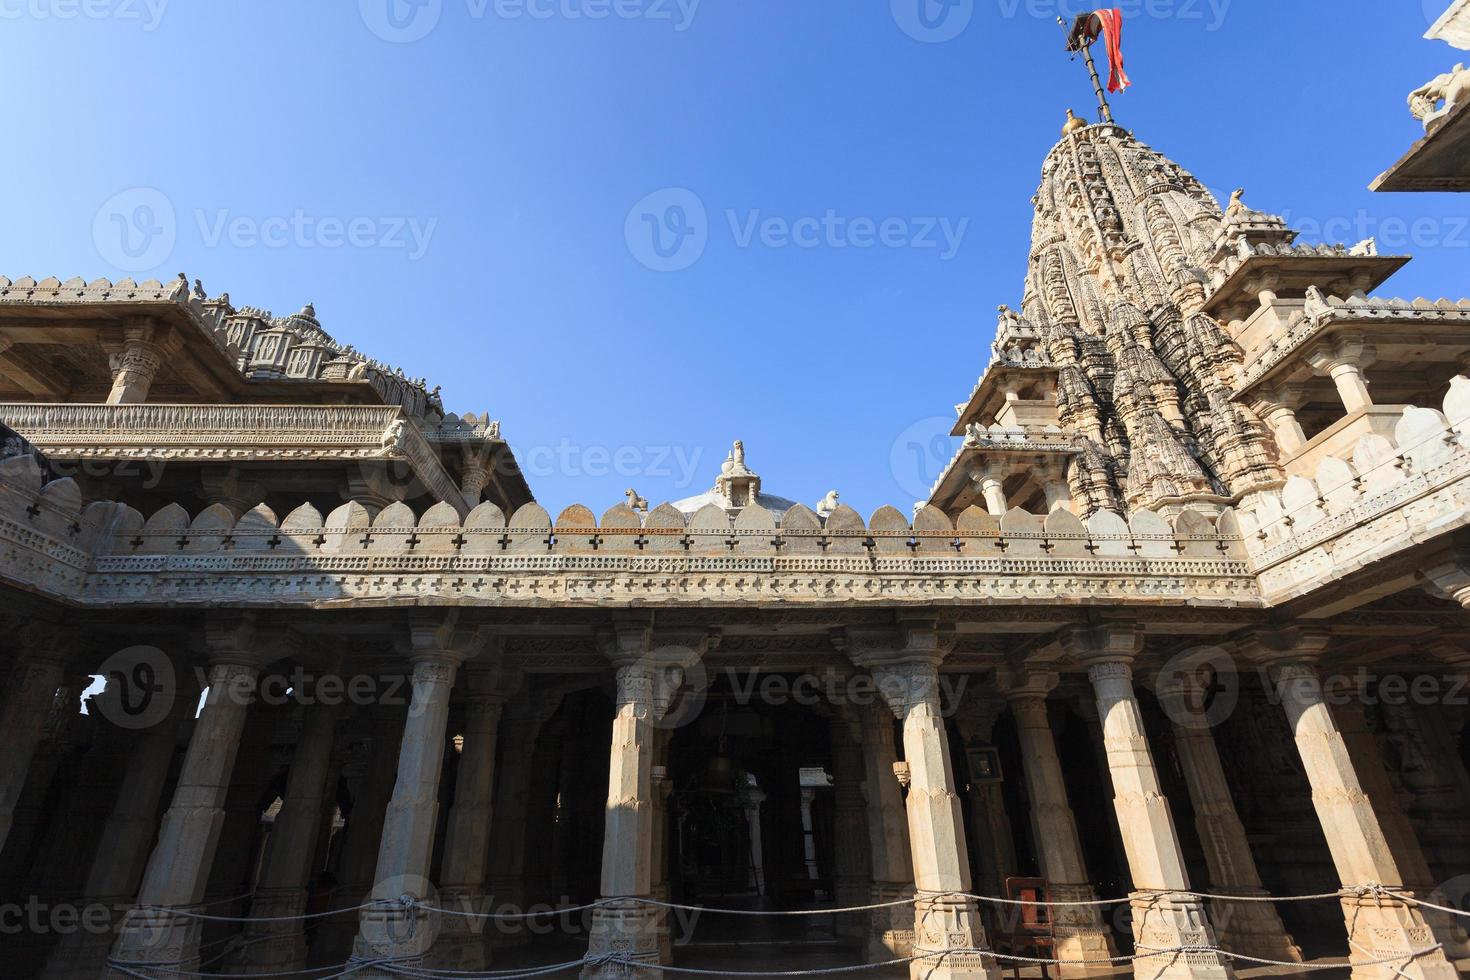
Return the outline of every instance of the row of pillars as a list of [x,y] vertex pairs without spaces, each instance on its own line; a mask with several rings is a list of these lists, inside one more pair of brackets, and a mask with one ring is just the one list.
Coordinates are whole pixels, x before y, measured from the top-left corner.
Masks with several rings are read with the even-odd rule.
[[[412,695],[377,848],[372,886],[358,922],[353,961],[364,977],[388,977],[372,963],[408,961],[471,971],[485,966],[484,943],[465,917],[435,918],[417,903],[473,903],[484,894],[486,868],[495,866],[490,829],[497,731],[506,694],[492,665],[473,660],[484,640],[450,620],[411,626]],[[867,808],[872,903],[904,902],[871,917],[869,958],[921,957],[912,973],[929,978],[991,977],[999,972],[974,901],[960,800],[940,700],[939,672],[948,641],[930,622],[848,632],[849,652],[872,675],[899,725],[909,784],[901,799],[892,724],[877,717],[858,718],[851,745],[833,748],[839,786],[862,785],[863,800],[847,795],[838,806]],[[1136,972],[1151,977],[1226,977],[1234,971],[1216,947],[1288,961],[1301,959],[1269,901],[1234,904],[1219,938],[1203,901],[1193,897],[1173,819],[1144,729],[1131,671],[1143,636],[1132,626],[1069,630],[1057,640],[1058,653],[1086,667],[1095,695],[1129,872],[1137,952],[1188,947],[1188,951],[1139,960]],[[585,978],[654,976],[670,954],[664,915],[641,901],[662,895],[655,769],[661,738],[685,675],[714,641],[711,635],[618,625],[601,639],[617,680],[601,881],[604,904],[595,911]],[[209,628],[208,690],[174,791],[111,956],[115,964],[179,976],[198,971],[202,920],[189,914],[204,901],[252,692],[266,663],[274,659],[249,619]],[[1312,787],[1313,799],[1342,885],[1420,886],[1430,880],[1422,854],[1389,843],[1403,834],[1372,807],[1373,773],[1324,702],[1314,665],[1326,648],[1325,636],[1280,629],[1243,637],[1241,650],[1270,669]],[[305,715],[302,737],[264,859],[246,933],[245,969],[284,973],[305,966],[304,913],[311,855],[325,801],[335,713],[316,706]],[[1060,901],[1094,899],[1046,710],[1056,674],[1032,670],[1003,678],[1018,726],[1042,870]],[[1214,887],[1233,897],[1266,899],[1208,727],[1178,722],[1200,702],[1178,685],[1158,692],[1174,704],[1179,750],[1198,816],[1211,820],[1203,841]],[[1464,942],[1451,923],[1428,918],[1413,904],[1384,892],[1344,892],[1342,902],[1356,975],[1379,976],[1378,960],[1395,957],[1396,974],[1446,980],[1456,975],[1442,951],[1409,957],[1441,940]],[[172,727],[164,725],[143,736],[86,887],[87,894],[131,903],[137,860],[154,837],[153,811],[174,753]],[[0,832],[6,831],[64,663],[28,660],[0,715],[8,752],[0,773]],[[466,698],[464,740],[438,891],[429,880],[452,690],[459,679]],[[1114,948],[1095,906],[1068,906],[1057,916],[1059,957],[1077,961],[1066,973],[1099,972]],[[88,978],[83,951],[63,943],[53,956],[53,974]],[[176,720],[193,707],[187,691],[174,704]],[[529,759],[528,745],[504,757]]]

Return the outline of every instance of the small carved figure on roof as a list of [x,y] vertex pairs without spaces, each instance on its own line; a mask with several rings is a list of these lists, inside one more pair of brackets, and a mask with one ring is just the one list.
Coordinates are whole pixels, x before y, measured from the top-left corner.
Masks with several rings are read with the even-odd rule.
[[641,513],[647,513],[649,509],[649,505],[647,499],[639,495],[634,488],[630,488],[624,492],[629,506],[633,511]]
[[824,519],[832,514],[839,507],[840,495],[837,490],[831,490],[826,495],[817,505],[816,508],[818,515]]

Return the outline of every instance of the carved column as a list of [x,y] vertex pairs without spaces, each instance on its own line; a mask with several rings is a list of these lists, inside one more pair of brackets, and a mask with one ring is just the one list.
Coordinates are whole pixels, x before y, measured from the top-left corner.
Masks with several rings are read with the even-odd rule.
[[1186,781],[1210,877],[1210,891],[1258,900],[1212,903],[1211,909],[1222,947],[1231,951],[1267,959],[1302,962],[1302,952],[1288,933],[1273,904],[1259,900],[1270,896],[1262,885],[1246,833],[1235,806],[1205,710],[1205,693],[1194,675],[1173,675],[1155,691],[1171,720],[1175,746]]
[[[588,980],[630,977],[656,978],[660,972],[638,964],[659,964],[656,910],[634,900],[652,897],[652,805],[653,729],[666,716],[685,669],[703,655],[709,641],[702,635],[653,637],[652,630],[643,625],[621,624],[598,639],[616,669],[617,688],[609,768],[609,784],[601,880],[603,904],[594,910],[589,945],[589,964],[581,973]],[[602,957],[614,958],[617,962],[595,962]]]
[[[911,900],[914,895],[914,875],[909,843],[909,832],[900,785],[894,771],[897,755],[894,740],[894,724],[891,713],[881,704],[854,709],[860,726],[864,771],[862,788],[866,807],[872,881],[867,904],[878,905]],[[868,962],[884,962],[913,955],[914,917],[908,905],[899,904],[871,912],[867,946]]]
[[45,723],[57,693],[65,678],[64,657],[24,653],[12,670],[6,686],[4,702],[0,710],[0,742],[6,749],[0,756],[0,849],[9,836],[16,807],[25,786],[32,759],[41,740]]
[[252,921],[244,929],[245,944],[236,967],[242,973],[287,973],[305,968],[307,957],[306,922],[293,918],[305,914],[320,825],[320,816],[327,793],[327,777],[340,713],[335,706],[308,704],[304,707],[301,728],[282,801],[267,842],[249,914]]
[[1007,704],[1002,697],[970,694],[963,701],[957,719],[969,758],[965,760],[969,775],[971,822],[976,838],[971,844],[978,894],[994,896],[1004,896],[1005,879],[1015,872],[1017,863],[1010,820],[1006,810],[1000,779],[996,774],[977,772],[977,760],[993,752],[992,738],[995,723]]
[[[483,913],[487,906],[484,883],[492,820],[492,798],[498,729],[505,698],[497,669],[472,668],[466,671],[463,736],[454,801],[449,815],[443,861],[441,899],[443,907],[464,912]],[[484,930],[488,920],[460,915],[445,915],[432,958],[435,969],[478,972],[489,964]]]
[[145,402],[151,387],[169,351],[166,328],[157,328],[144,318],[139,318],[124,328],[120,337],[104,345],[109,357],[109,365],[113,375],[113,384],[107,400],[107,405],[136,404]]
[[1292,457],[1309,442],[1296,413],[1296,406],[1300,403],[1302,392],[1300,386],[1292,386],[1263,391],[1252,406],[1271,428],[1283,457]]
[[[1401,806],[1379,743],[1367,716],[1367,691],[1359,691],[1359,697],[1350,702],[1336,705],[1332,715],[1338,724],[1363,789],[1378,820],[1407,890],[1441,905],[1432,895],[1437,889],[1437,881],[1409,816]],[[1452,959],[1459,959],[1470,955],[1466,932],[1455,916],[1422,907],[1420,912]]]
[[1008,508],[1008,504],[1004,488],[1004,469],[995,463],[987,466],[973,478],[980,488],[987,513],[998,518],[1005,516]]
[[[203,900],[225,815],[224,806],[249,707],[253,701],[260,671],[269,658],[263,651],[252,619],[212,624],[206,629],[210,660],[207,698],[195,726],[170,807],[166,812],[137,897],[140,907],[127,914],[113,950],[112,959],[122,964],[165,964],[148,968],[153,975],[174,976],[197,971],[200,920],[178,914]],[[121,980],[126,974],[116,971],[111,975]]]
[[[1007,695],[1017,726],[1042,874],[1047,880],[1055,901],[1093,901],[1098,898],[1087,871],[1075,819],[1068,797],[1048,713],[1047,696],[1060,680],[1055,673],[1034,672],[1007,678]],[[1057,959],[1100,962],[1116,954],[1116,947],[1097,907],[1062,907],[1054,911]],[[1099,962],[1060,966],[1063,977],[1112,974],[1112,965]]]
[[[838,907],[854,907],[866,904],[871,888],[866,805],[863,794],[864,767],[860,727],[855,720],[837,716],[829,721],[829,738],[831,746],[834,787],[834,899]],[[860,937],[867,933],[867,918],[858,912],[838,917],[836,929],[839,934]]]
[[916,891],[914,953],[925,958],[910,964],[911,977],[929,980],[951,980],[999,977],[997,961],[987,953],[988,943],[975,900],[959,896],[971,890],[968,855],[959,797],[956,793],[947,732],[941,707],[938,667],[951,644],[931,623],[906,623],[891,634],[852,634],[855,657],[872,671],[884,699],[902,723],[904,752],[910,775],[907,812]]
[[[396,766],[406,719],[403,708],[375,705],[368,709],[369,733],[361,775],[354,785],[355,802],[347,822],[339,866],[339,884],[332,902],[334,908],[348,909],[363,904],[373,886],[378,852],[388,804],[392,796],[397,774]],[[350,953],[358,926],[357,917],[347,914],[340,914],[324,920],[311,950],[311,966],[342,962]]]
[[1309,353],[1307,360],[1318,375],[1327,376],[1333,380],[1347,413],[1351,413],[1374,405],[1363,375],[1363,370],[1373,358],[1373,351],[1365,346],[1362,336],[1343,335],[1331,343],[1323,345]]
[[[1313,802],[1344,889],[1376,884],[1402,888],[1404,879],[1357,772],[1339,728],[1325,702],[1315,663],[1329,642],[1326,635],[1292,631],[1252,633],[1242,644],[1251,657],[1267,667],[1292,729],[1313,793]],[[1384,966],[1355,965],[1362,961],[1404,955],[1391,971],[1406,980],[1452,980],[1458,975],[1440,950],[1413,956],[1435,944],[1432,931],[1417,908],[1407,902],[1377,894],[1344,891],[1343,904],[1354,977],[1365,979],[1385,975]]]
[[[179,684],[167,717],[160,723],[137,733],[132,740],[116,802],[105,824],[82,892],[87,905],[118,909],[134,903],[157,823],[157,814],[174,755],[181,724],[192,715],[200,692],[193,684]],[[43,975],[49,980],[95,980],[105,968],[112,933],[79,928],[64,934],[52,953]]]
[[[1142,635],[1129,627],[1103,627],[1089,630],[1073,630],[1062,637],[1063,648],[1078,662],[1086,666],[1095,691],[1115,797],[1114,803],[1135,890],[1131,897],[1136,952],[1174,948],[1218,946],[1201,900],[1180,894],[1191,888],[1171,811],[1161,787],[1133,685],[1131,662],[1142,649]],[[1169,978],[1222,978],[1234,976],[1229,962],[1215,952],[1203,951],[1152,956],[1134,961],[1134,973],[1139,980]]]
[[[411,625],[412,696],[401,744],[394,791],[386,812],[371,899],[379,905],[363,910],[352,960],[354,964],[387,958],[422,963],[436,936],[437,917],[414,903],[434,904],[437,897],[428,877],[437,824],[439,786],[446,745],[450,693],[459,667],[476,638],[459,635],[453,617],[442,623],[419,622]],[[355,976],[385,980],[390,974],[368,966]]]

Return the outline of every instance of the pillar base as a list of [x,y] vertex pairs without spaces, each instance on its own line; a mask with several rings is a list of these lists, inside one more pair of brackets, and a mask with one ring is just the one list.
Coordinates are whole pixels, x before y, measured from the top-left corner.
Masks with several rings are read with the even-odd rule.
[[[287,973],[304,969],[306,965],[307,947],[304,920],[270,922],[251,922],[246,924],[244,935],[245,943],[235,965],[235,973]],[[263,889],[256,892],[248,914],[252,918],[276,918],[300,916],[305,914],[308,896],[304,889]]]
[[[134,964],[147,965],[147,972],[160,980],[198,972],[200,959],[198,954],[202,920],[181,916],[171,911],[134,909],[126,915],[110,956],[111,960],[128,965]],[[110,968],[102,975],[108,980],[131,980],[133,975]]]
[[[912,904],[904,904],[870,910],[867,932],[866,961],[870,963],[881,963],[912,956],[914,944],[914,913]],[[915,895],[912,885],[896,885],[885,883],[874,883],[870,890],[868,904],[880,904],[901,901],[911,903]]]
[[978,914],[978,906],[973,899],[946,896],[934,898],[920,898],[915,901],[915,923],[913,955],[924,957],[910,964],[910,980],[997,980],[1002,975],[998,961],[987,952],[989,944]]
[[[1059,966],[1060,974],[1064,978],[1108,975],[1117,970],[1119,965],[1105,961],[1117,955],[1116,941],[1102,919],[1101,906],[1062,905],[1053,909],[1057,959],[1080,961]],[[1093,901],[1098,898],[1091,884],[1051,884],[1050,889],[1052,900],[1060,902]],[[1019,907],[1014,907],[1010,914],[1017,914]]]
[[[1342,899],[1349,940],[1353,980],[1372,980],[1391,975],[1402,980],[1459,980],[1459,973],[1440,949],[1409,959],[1409,953],[1435,946],[1438,940],[1417,909],[1404,902],[1385,896],[1353,896]],[[1362,962],[1392,957],[1403,954],[1404,960],[1382,965],[1358,965]]]
[[440,893],[439,907],[457,912],[475,913],[477,915],[441,914],[441,929],[427,961],[434,969],[472,972],[485,970],[490,962],[486,930],[492,927],[492,920],[477,916],[489,910],[485,894],[478,889],[461,889],[447,888]]
[[[436,942],[442,926],[442,915],[414,906],[381,904],[361,910],[359,918],[359,932],[355,941],[350,966],[389,959],[399,966],[423,966]],[[354,980],[389,980],[395,975],[372,967],[364,967],[353,973]]]
[[[1444,944],[1445,954],[1449,960],[1454,961],[1470,958],[1470,936],[1462,918],[1422,906],[1414,907],[1432,930],[1436,941]],[[1435,894],[1438,890],[1434,885],[1408,885],[1405,890],[1428,901],[1447,906],[1453,904],[1445,894]]]
[[[1201,901],[1189,896],[1151,892],[1134,892],[1131,897],[1136,954],[1145,954],[1152,951],[1180,947],[1218,947]],[[1229,980],[1235,976],[1229,959],[1210,949],[1150,956],[1135,960],[1133,967],[1136,980]]]
[[[633,903],[600,906],[594,910],[589,941],[588,964],[580,973],[582,980],[626,980],[630,978],[653,980],[662,976],[662,972],[652,968],[660,963],[657,909]],[[615,957],[619,962],[598,964],[599,957]]]
[[[1211,922],[1215,927],[1220,947],[1230,952],[1267,959],[1289,962],[1304,962],[1303,953],[1285,927],[1273,903],[1261,901],[1211,901],[1210,906]],[[1270,894],[1263,889],[1234,889],[1227,893],[1245,898],[1267,898]]]

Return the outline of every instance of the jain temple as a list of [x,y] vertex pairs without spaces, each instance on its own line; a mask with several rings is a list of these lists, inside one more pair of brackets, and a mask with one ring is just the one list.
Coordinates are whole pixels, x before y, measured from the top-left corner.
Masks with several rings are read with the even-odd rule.
[[[284,318],[204,291],[198,281],[0,279],[0,946],[4,978],[177,980],[201,976],[647,978],[849,968],[839,975],[990,979],[1049,960],[1049,975],[1167,978],[1298,975],[1453,980],[1470,946],[1470,300],[1396,297],[1388,283],[1411,256],[1381,253],[1374,241],[1307,244],[1260,199],[1219,201],[1179,163],[1120,126],[1073,117],[1041,164],[1026,280],[1001,312],[992,356],[973,392],[957,392],[956,453],[925,502],[859,515],[833,495],[808,507],[765,490],[757,447],[736,444],[704,495],[670,504],[629,499],[546,512],[489,415],[447,412],[441,392],[334,339],[310,306]],[[1470,71],[1436,77],[1409,100],[1426,134],[1376,185],[1384,192],[1470,190]],[[1470,0],[1458,0],[1433,33],[1470,48]]]

